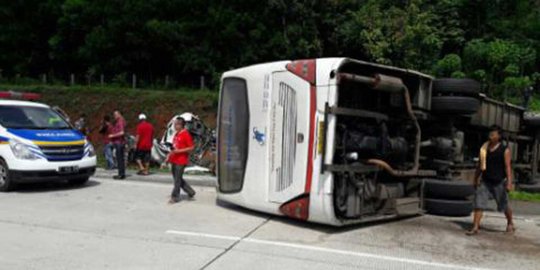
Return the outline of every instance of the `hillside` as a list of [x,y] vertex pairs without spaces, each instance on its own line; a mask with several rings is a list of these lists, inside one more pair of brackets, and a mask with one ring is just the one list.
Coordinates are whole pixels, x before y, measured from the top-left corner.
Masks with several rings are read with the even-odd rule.
[[152,90],[135,90],[124,88],[75,86],[71,87],[59,86],[30,86],[0,85],[1,91],[9,90],[42,93],[42,102],[52,106],[60,106],[74,121],[84,112],[88,117],[88,126],[91,130],[90,139],[99,145],[100,137],[98,130],[101,119],[107,114],[112,114],[113,110],[118,109],[123,112],[128,124],[128,131],[133,132],[136,125],[138,113],[144,112],[155,126],[158,132],[162,131],[169,120],[175,114],[189,111],[199,116],[210,127],[215,127],[218,97],[217,91],[184,89],[164,91]]

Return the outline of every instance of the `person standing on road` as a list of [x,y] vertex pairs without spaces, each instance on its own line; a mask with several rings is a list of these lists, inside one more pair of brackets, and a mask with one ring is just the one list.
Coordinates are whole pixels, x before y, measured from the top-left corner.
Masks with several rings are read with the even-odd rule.
[[88,131],[86,127],[86,114],[82,113],[79,118],[74,124],[75,128],[81,132],[82,134],[86,136],[88,133]]
[[125,131],[126,123],[121,113],[117,109],[113,114],[115,121],[112,130],[112,134],[109,135],[109,137],[114,146],[115,151],[116,155],[116,159],[118,170],[118,175],[112,177],[116,180],[121,180],[125,179],[125,156],[124,150],[126,141],[125,138]]
[[111,118],[109,115],[105,115],[102,121],[102,123],[99,132],[103,137],[104,150],[104,154],[106,162],[106,168],[107,170],[111,170],[115,168],[115,162],[113,156],[113,145],[110,138],[109,137],[110,134],[112,134],[113,126],[111,122]]
[[507,221],[506,233],[513,233],[515,230],[513,219],[512,211],[508,203],[508,192],[513,189],[513,183],[511,163],[511,152],[509,147],[501,141],[501,135],[502,131],[499,126],[492,126],[490,130],[488,142],[484,143],[480,150],[479,163],[474,180],[475,191],[473,228],[466,233],[469,235],[474,235],[478,233],[480,229],[480,224],[484,210],[488,209],[488,201],[491,195],[495,200],[497,204],[497,210],[505,213]]
[[189,132],[185,127],[185,120],[179,116],[175,121],[174,126],[176,133],[173,140],[173,148],[167,157],[166,161],[172,164],[172,173],[174,180],[174,185],[169,202],[170,205],[180,201],[180,192],[182,188],[191,199],[196,193],[191,187],[183,178],[184,171],[189,162],[189,154],[194,148],[194,144],[193,139]]
[[139,118],[139,124],[137,125],[136,132],[135,142],[136,148],[136,161],[139,167],[138,175],[149,175],[149,167],[151,152],[153,136],[154,136],[154,127],[148,122],[145,114],[140,114],[138,118]]

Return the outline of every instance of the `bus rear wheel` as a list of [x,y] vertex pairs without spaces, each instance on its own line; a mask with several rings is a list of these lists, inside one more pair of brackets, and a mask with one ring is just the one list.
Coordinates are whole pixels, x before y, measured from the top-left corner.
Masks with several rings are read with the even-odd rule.
[[432,102],[431,109],[434,113],[438,114],[457,115],[470,115],[474,114],[478,111],[480,107],[480,103],[479,99],[473,97],[453,96],[436,96],[432,98]]
[[437,94],[446,95],[455,95],[453,94],[468,96],[476,97],[480,92],[481,88],[481,84],[474,80],[465,78],[461,79],[457,78],[443,78],[439,79],[435,79],[433,82],[433,93],[437,95]]
[[7,164],[4,160],[0,158],[0,190],[1,192],[5,192],[13,190],[14,186],[14,184],[11,180],[11,178],[9,172],[9,168]]
[[472,184],[466,181],[460,180],[451,180],[429,179],[424,180],[424,193],[427,198],[446,199],[466,199],[474,194],[474,188]]
[[426,211],[430,214],[443,216],[462,217],[469,216],[473,210],[473,205],[472,201],[468,200],[455,200],[433,199],[424,199],[424,206]]

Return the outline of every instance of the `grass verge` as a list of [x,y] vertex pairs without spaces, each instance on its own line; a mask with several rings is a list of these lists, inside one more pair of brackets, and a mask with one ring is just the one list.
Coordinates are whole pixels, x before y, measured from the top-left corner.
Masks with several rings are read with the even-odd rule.
[[540,193],[533,193],[518,191],[513,191],[509,193],[510,198],[514,200],[526,201],[533,202],[540,202]]

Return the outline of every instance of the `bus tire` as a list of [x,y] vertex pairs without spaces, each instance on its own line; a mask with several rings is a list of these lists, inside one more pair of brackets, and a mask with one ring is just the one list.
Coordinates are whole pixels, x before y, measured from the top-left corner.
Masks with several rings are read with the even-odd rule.
[[0,159],[0,192],[6,192],[10,191],[14,189],[15,185],[12,180],[9,173],[9,168],[6,162],[1,158]]
[[452,78],[443,78],[439,79],[434,79],[432,88],[434,96],[435,95],[439,94],[444,95],[451,95],[453,94],[471,96],[476,96],[480,93],[481,87],[480,83],[472,79],[462,78],[464,79]]
[[532,193],[540,193],[540,184],[534,184],[530,185],[526,184],[521,184],[517,186],[520,192],[521,191]]
[[525,115],[523,118],[527,126],[532,127],[540,127],[540,116],[536,115],[532,116],[529,115]]
[[424,208],[428,214],[444,216],[461,217],[469,216],[473,210],[473,205],[472,201],[468,200],[454,200],[432,199],[424,199]]
[[429,179],[425,179],[424,182],[424,194],[426,198],[443,199],[464,199],[474,194],[474,188],[472,184],[468,182],[461,180],[449,180]]
[[86,184],[89,180],[89,177],[82,177],[80,178],[72,179],[68,180],[68,183],[72,185],[82,185]]
[[445,114],[468,115],[474,114],[480,109],[480,103],[479,99],[471,97],[453,96],[436,96],[432,98],[431,111],[438,114]]

